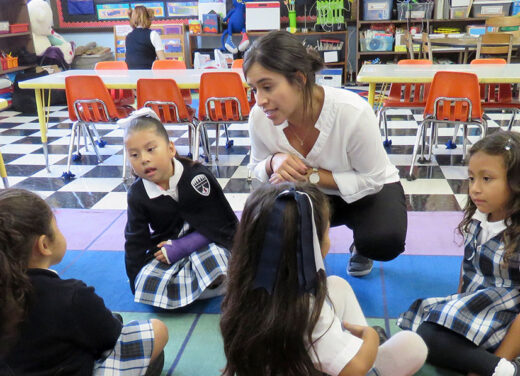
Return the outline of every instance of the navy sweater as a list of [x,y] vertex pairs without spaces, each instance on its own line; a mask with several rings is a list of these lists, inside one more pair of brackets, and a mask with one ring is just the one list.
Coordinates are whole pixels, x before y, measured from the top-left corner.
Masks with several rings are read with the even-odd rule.
[[[212,174],[205,166],[184,158],[177,158],[183,164],[184,170],[178,184],[178,202],[167,196],[160,196],[150,200],[140,177],[133,183],[128,192],[127,224],[125,230],[125,259],[126,269],[132,292],[135,293],[134,281],[140,270],[153,258],[153,254],[157,249],[156,244],[169,239],[176,239],[183,226],[184,222],[188,222],[192,230],[197,231],[215,243],[230,249],[238,221],[227,200],[218,182]],[[205,186],[207,195],[201,193]]]
[[125,60],[129,69],[151,69],[153,63],[156,58],[156,52],[150,38],[151,29],[136,28],[126,36],[126,58]]
[[102,298],[95,294],[93,287],[88,287],[81,281],[73,279],[62,280],[55,272],[45,269],[29,269],[28,273],[33,287],[33,293],[29,301],[27,318],[21,323],[18,340],[4,361],[15,375],[33,376],[66,375],[91,376],[95,360],[100,358],[103,352],[113,348],[121,332],[122,325],[105,306]]

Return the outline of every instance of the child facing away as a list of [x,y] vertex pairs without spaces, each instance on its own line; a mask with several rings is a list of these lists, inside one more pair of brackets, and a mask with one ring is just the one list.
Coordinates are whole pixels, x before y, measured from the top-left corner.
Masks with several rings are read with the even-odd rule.
[[[123,325],[105,306],[102,298],[95,294],[94,289],[75,279],[61,279],[56,272],[48,269],[62,260],[66,250],[66,241],[59,229],[51,209],[44,200],[35,194],[21,189],[8,189],[0,191],[0,375],[129,375],[160,375],[164,359],[163,349],[168,339],[167,327],[160,320],[133,321]],[[125,346],[131,341],[138,346]]]
[[150,29],[154,13],[152,9],[148,9],[144,6],[138,5],[134,9],[130,9],[128,13],[130,20],[130,24],[133,29],[126,37],[125,44],[126,48],[125,59],[129,69],[151,69],[153,64],[156,59],[165,60],[166,58],[162,41],[160,35],[155,31]]
[[519,133],[498,131],[476,143],[469,152],[469,198],[465,207],[463,219],[459,226],[459,231],[464,237],[464,252],[458,292],[447,297],[420,299],[414,302],[409,309],[399,317],[398,324],[401,328],[414,330],[425,340],[429,349],[428,361],[434,365],[464,373],[470,373],[485,376],[503,376],[520,375],[520,361],[516,359],[520,354],[520,275],[520,137]]
[[138,177],[128,191],[127,223],[125,230],[125,261],[131,289],[135,296],[135,301],[166,309],[174,309],[191,303],[195,300],[213,297],[224,294],[229,254],[237,223],[237,219],[216,179],[206,167],[189,159],[177,157],[175,147],[155,112],[148,108],[142,108],[125,120],[125,147],[134,172]]
[[222,307],[221,329],[227,361],[224,376],[282,375],[286,376],[317,375],[367,375],[392,376],[411,375],[422,367],[427,355],[427,347],[418,335],[410,331],[399,332],[380,346],[377,331],[369,327],[353,291],[346,281],[336,276],[326,277],[323,260],[330,248],[329,229],[330,210],[327,198],[314,186],[297,183],[281,183],[277,185],[265,185],[255,190],[247,200],[235,238],[229,266],[228,288]]

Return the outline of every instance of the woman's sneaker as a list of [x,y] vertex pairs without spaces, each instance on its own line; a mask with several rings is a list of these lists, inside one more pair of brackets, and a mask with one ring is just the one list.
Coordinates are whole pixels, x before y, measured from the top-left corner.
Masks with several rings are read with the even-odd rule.
[[357,252],[353,242],[350,248],[351,256],[348,263],[347,269],[347,273],[352,276],[357,277],[365,276],[370,273],[373,267],[373,260],[370,259],[357,253]]

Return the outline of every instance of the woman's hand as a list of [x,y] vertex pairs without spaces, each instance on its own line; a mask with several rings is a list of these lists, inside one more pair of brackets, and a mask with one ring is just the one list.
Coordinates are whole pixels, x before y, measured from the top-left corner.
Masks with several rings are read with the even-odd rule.
[[154,257],[159,261],[164,263],[168,263],[168,262],[161,249],[163,245],[167,243],[168,242],[164,241],[160,243],[156,246],[160,249],[154,253]]
[[270,178],[270,183],[275,184],[283,182],[296,182],[298,181],[303,182],[307,181],[307,176],[306,176],[308,168],[303,161],[294,155],[283,153],[276,153],[273,157],[271,163],[273,170],[273,172]]

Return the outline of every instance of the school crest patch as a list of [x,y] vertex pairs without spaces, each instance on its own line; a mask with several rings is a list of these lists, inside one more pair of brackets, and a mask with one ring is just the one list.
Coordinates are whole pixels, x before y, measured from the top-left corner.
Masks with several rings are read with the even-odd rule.
[[210,192],[210,184],[208,179],[204,174],[201,174],[197,175],[192,179],[191,184],[196,191],[200,194],[204,196],[209,196]]

